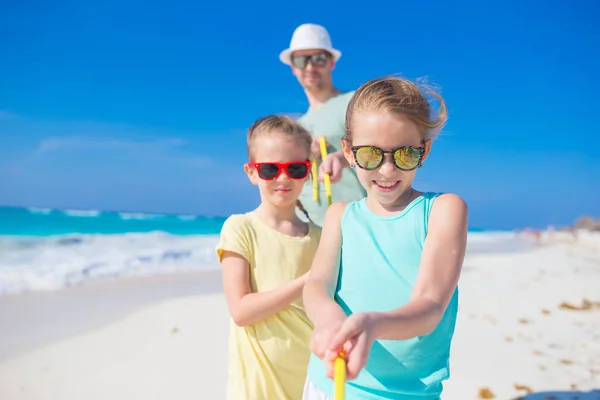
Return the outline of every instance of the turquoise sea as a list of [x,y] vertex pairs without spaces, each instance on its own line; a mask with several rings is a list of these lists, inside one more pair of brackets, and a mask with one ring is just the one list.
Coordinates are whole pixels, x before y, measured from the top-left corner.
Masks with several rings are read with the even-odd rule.
[[[124,212],[14,207],[0,207],[0,295],[35,290],[53,290],[105,278],[159,274],[219,267],[214,250],[225,217],[193,215],[177,215]],[[486,251],[519,247],[511,232],[491,232],[481,229],[470,229],[469,251]]]

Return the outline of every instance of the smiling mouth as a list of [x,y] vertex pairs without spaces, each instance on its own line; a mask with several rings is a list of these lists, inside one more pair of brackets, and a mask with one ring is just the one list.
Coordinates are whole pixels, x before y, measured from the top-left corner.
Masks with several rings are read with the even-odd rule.
[[401,181],[375,181],[374,179],[373,183],[376,188],[380,191],[385,192],[389,192],[395,189],[399,186],[400,182]]

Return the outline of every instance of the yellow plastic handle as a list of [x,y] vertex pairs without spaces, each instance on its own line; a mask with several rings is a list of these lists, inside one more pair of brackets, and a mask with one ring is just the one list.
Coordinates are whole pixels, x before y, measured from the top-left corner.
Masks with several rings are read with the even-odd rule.
[[[325,186],[328,203],[328,205],[331,205],[332,203],[331,185],[330,178],[329,174],[325,174],[324,179]],[[324,136],[320,136],[320,142],[321,158],[324,159],[327,155],[327,150],[326,141]]]
[[334,400],[345,400],[345,392],[346,370],[346,364],[344,352],[340,352],[334,363]]
[[313,199],[315,202],[319,200],[319,187],[318,176],[317,161],[314,157],[311,161],[311,170],[313,186]]

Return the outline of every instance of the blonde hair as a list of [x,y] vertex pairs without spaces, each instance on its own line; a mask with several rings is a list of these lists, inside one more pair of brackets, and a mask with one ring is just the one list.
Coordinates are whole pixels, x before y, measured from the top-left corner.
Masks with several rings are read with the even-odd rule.
[[[311,134],[299,123],[290,117],[285,115],[277,115],[273,114],[257,119],[250,127],[247,134],[247,145],[248,159],[254,162],[254,149],[255,142],[258,138],[275,134],[283,135],[296,141],[298,145],[304,149],[308,158],[310,157],[312,140]],[[300,201],[301,200],[297,200],[296,205],[303,214],[312,222],[308,213]]]
[[[370,80],[361,86],[355,93],[348,104],[345,123],[345,139],[351,141],[355,113],[388,113],[407,116],[415,123],[421,132],[424,140],[435,138],[447,120],[447,108],[442,96],[433,89],[424,83],[415,83],[405,79],[393,76],[388,76]],[[439,102],[439,109],[434,115],[428,96],[432,97]]]

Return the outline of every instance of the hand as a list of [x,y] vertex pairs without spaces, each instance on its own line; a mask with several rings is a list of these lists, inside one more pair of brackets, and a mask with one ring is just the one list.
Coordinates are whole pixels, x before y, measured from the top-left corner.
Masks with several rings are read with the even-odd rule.
[[372,330],[375,323],[372,314],[368,313],[357,313],[351,315],[346,319],[330,342],[326,353],[323,359],[326,364],[328,378],[333,379],[333,364],[339,353],[343,349],[345,354],[347,373],[347,380],[354,380],[365,366],[367,362],[374,339]]
[[344,165],[346,161],[341,151],[339,152],[331,153],[326,156],[322,161],[319,168],[319,175],[318,180],[322,182],[324,181],[324,174],[330,174],[330,183],[336,183],[340,181],[343,173]]
[[315,355],[321,359],[323,359],[327,352],[329,344],[338,332],[346,318],[344,314],[340,312],[340,315],[330,316],[328,315],[325,323],[315,324],[310,344],[310,349]]
[[[320,159],[321,157],[320,142],[320,136],[313,136],[313,139],[311,145],[311,157],[316,159]],[[329,142],[326,141],[326,146],[329,147]]]

